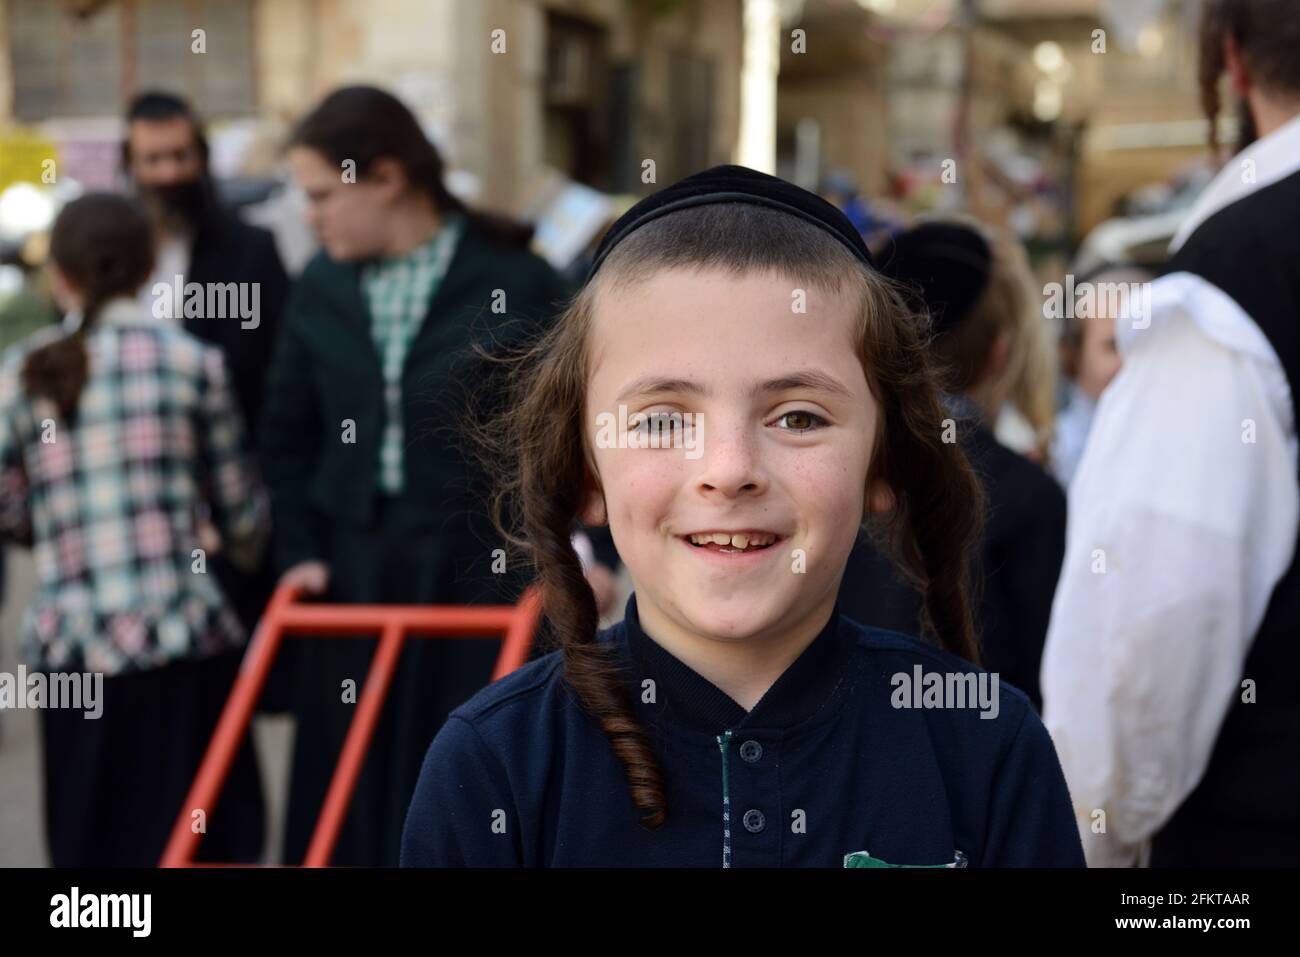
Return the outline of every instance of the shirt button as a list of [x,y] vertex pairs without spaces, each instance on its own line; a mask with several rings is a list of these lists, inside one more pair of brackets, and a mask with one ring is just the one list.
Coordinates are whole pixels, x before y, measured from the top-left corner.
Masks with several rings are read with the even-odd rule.
[[758,833],[762,831],[765,825],[765,817],[762,812],[756,809],[750,809],[744,815],[742,821],[745,828],[751,833]]
[[743,760],[752,763],[757,762],[762,756],[763,750],[761,744],[755,740],[750,739],[742,743],[739,753]]

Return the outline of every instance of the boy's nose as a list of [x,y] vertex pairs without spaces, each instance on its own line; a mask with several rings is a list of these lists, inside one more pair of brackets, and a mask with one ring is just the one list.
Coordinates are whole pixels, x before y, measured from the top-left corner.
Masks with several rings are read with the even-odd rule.
[[749,427],[712,428],[703,444],[701,460],[703,464],[697,477],[697,485],[703,491],[715,491],[729,497],[760,492],[766,488],[767,482],[762,465],[758,438]]

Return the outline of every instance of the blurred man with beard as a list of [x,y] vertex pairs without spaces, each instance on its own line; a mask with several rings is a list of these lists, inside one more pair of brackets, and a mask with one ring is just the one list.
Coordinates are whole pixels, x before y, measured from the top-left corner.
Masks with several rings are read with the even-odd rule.
[[[269,363],[290,284],[270,231],[243,222],[219,204],[208,164],[208,145],[199,119],[185,102],[172,94],[151,91],[138,94],[129,106],[122,159],[124,172],[152,217],[157,253],[154,272],[140,294],[152,312],[163,309],[190,333],[223,349],[237,403],[246,423],[245,436],[254,435],[260,418]],[[214,562],[223,589],[251,633],[275,583],[266,567],[250,573],[237,572],[218,556]],[[238,298],[224,300],[228,303],[256,303],[256,314],[244,319],[237,310],[226,315],[207,315],[209,296],[202,296],[202,308],[186,308],[168,291],[161,302],[153,290],[160,284],[169,290],[184,289],[192,283],[207,291],[209,284],[237,284]],[[279,680],[274,676],[265,698],[274,700]]]

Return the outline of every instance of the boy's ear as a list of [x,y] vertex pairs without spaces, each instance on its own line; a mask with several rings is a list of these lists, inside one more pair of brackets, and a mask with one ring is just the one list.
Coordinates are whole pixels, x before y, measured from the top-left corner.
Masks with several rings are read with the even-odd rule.
[[604,526],[607,522],[607,518],[604,505],[603,494],[598,490],[592,490],[587,493],[579,513],[579,517],[584,524],[591,527]]
[[579,517],[584,524],[594,527],[607,524],[608,518],[605,507],[603,491],[589,469],[585,469],[584,482],[585,491],[582,504],[579,510]]
[[896,506],[896,499],[892,490],[883,478],[876,478],[868,489],[866,508],[869,513],[882,513],[890,511]]

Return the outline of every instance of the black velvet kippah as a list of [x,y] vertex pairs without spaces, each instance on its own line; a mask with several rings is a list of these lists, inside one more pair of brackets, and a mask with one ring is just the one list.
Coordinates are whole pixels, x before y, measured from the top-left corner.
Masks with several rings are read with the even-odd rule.
[[636,229],[664,215],[690,207],[722,203],[744,203],[768,207],[794,215],[825,230],[844,245],[857,259],[874,268],[874,262],[860,234],[843,212],[820,196],[777,177],[736,165],[720,165],[691,175],[637,202],[612,225],[599,243],[587,277],[588,282],[614,247]]
[[942,333],[964,320],[987,286],[991,272],[991,253],[988,243],[980,233],[970,227],[952,223],[933,222],[920,225],[899,235],[881,254],[881,271],[904,285],[931,314],[934,331]]

